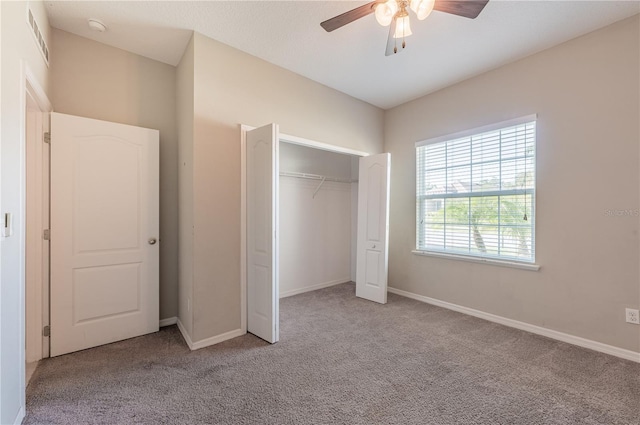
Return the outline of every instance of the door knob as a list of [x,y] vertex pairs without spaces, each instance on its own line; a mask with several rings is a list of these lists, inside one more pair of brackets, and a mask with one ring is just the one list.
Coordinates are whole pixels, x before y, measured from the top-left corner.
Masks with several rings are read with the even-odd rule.
[[149,244],[152,245],[156,244],[156,242],[157,242],[155,238],[150,238],[148,241]]

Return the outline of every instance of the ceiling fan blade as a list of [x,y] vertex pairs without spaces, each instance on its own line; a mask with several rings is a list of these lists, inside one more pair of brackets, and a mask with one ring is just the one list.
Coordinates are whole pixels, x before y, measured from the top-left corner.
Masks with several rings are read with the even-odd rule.
[[364,5],[334,17],[325,21],[320,24],[327,32],[333,31],[345,25],[370,14],[374,12],[374,7],[377,1],[373,1]]
[[475,19],[485,7],[489,0],[436,0],[434,9],[439,11],[456,15],[472,19]]
[[404,50],[404,48],[402,45],[398,46],[397,44],[397,40],[393,37],[396,31],[397,15],[395,15],[390,25],[389,33],[386,47],[385,56],[389,56],[400,52]]

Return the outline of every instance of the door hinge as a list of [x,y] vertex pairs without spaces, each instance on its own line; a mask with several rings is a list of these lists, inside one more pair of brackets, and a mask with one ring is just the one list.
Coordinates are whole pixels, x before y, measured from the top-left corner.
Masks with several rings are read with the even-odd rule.
[[48,337],[50,336],[50,326],[48,325],[43,328],[43,336]]
[[50,144],[51,140],[51,133],[49,132],[45,132],[43,137],[44,143],[46,143]]
[[50,239],[50,230],[48,229],[44,229],[43,234],[43,239],[47,241],[51,240]]

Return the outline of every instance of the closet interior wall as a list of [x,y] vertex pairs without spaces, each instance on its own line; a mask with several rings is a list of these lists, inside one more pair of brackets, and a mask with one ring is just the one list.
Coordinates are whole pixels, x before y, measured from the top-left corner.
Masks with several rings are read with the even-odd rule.
[[279,207],[280,211],[279,288],[281,298],[337,284],[355,280],[355,258],[357,219],[357,196],[358,158],[351,156],[288,143],[280,141]]

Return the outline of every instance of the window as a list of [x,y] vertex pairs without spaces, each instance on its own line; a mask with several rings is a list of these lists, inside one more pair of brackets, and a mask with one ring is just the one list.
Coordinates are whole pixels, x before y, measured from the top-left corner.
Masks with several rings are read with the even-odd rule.
[[416,195],[417,213],[417,251],[445,253],[533,263],[535,259],[535,179],[536,117],[531,116],[423,142],[416,143]]

